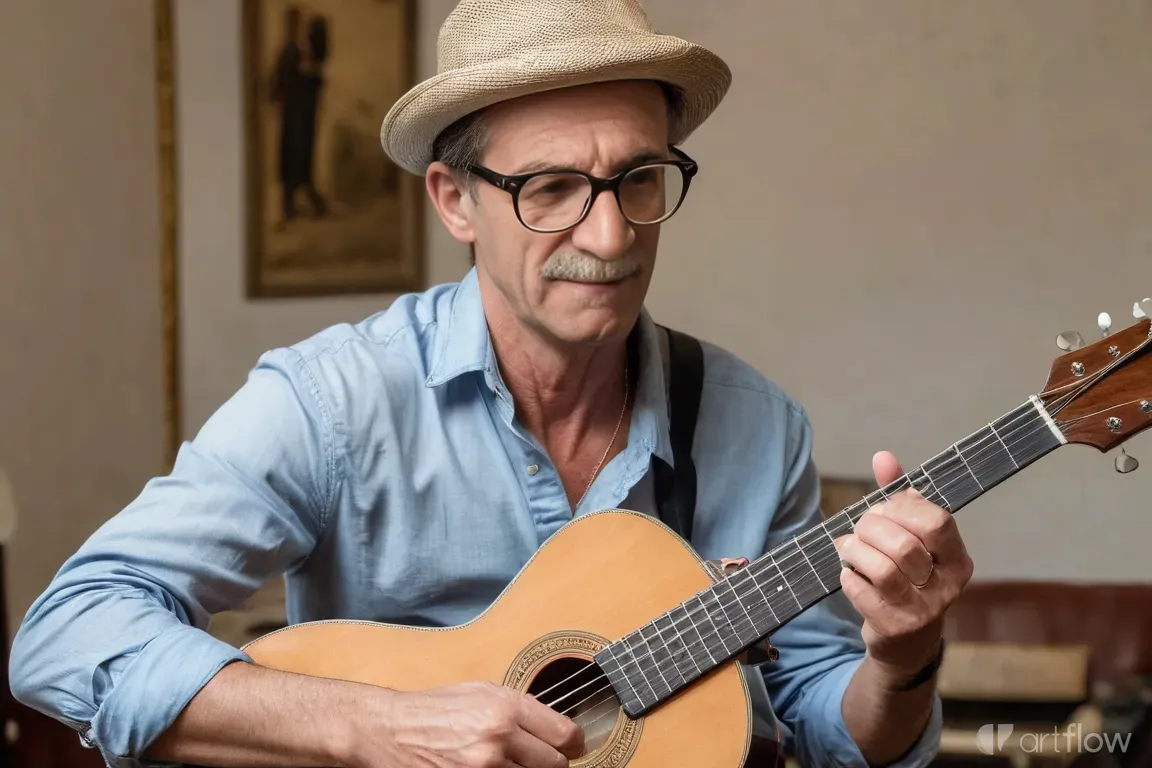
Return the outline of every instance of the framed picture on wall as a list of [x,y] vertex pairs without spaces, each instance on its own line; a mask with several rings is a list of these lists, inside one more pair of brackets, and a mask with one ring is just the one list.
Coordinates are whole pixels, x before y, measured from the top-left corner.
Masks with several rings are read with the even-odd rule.
[[379,127],[389,108],[414,83],[414,0],[243,0],[247,152],[247,292],[250,297],[303,296],[416,290],[423,287],[424,259],[422,236],[423,180],[399,168],[384,154],[379,141]]

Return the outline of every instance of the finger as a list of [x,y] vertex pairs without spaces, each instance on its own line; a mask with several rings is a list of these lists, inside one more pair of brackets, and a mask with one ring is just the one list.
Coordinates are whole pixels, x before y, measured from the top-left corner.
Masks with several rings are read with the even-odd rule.
[[888,516],[869,512],[865,514],[855,526],[855,535],[864,543],[883,554],[893,561],[906,578],[913,583],[920,584],[924,583],[930,575],[934,566],[933,558],[921,540],[909,530]]
[[563,715],[530,696],[524,694],[520,711],[519,724],[526,732],[572,759],[579,758],[583,753],[584,745],[583,730],[571,719]]
[[897,604],[911,589],[910,583],[893,560],[885,554],[861,540],[859,536],[854,534],[843,539],[839,548],[841,561],[847,563],[858,576],[864,578],[879,594],[886,603]]
[[524,730],[517,730],[510,741],[508,756],[516,765],[525,768],[568,768],[570,759],[552,746]]
[[907,530],[921,542],[927,550],[935,556],[938,562],[951,562],[963,555],[963,544],[953,516],[946,510],[928,500],[915,491],[911,490],[894,498],[890,502],[870,509],[868,513],[889,520]]
[[882,451],[877,453],[873,456],[872,463],[874,475],[877,483],[881,488],[893,482],[904,474],[902,468],[893,453],[886,451]]
[[879,591],[865,578],[852,568],[846,567],[841,570],[840,582],[843,592],[860,614],[866,619],[871,616],[879,615],[884,611],[885,602],[880,595]]

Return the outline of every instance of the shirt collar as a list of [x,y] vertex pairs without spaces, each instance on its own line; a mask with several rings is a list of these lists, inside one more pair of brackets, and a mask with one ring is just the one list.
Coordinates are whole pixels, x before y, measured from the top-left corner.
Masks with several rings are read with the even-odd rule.
[[444,305],[437,307],[437,328],[433,344],[430,371],[425,383],[429,387],[436,387],[467,372],[483,370],[491,366],[494,358],[479,289],[476,268],[472,267],[453,291],[446,292],[440,300]]
[[[430,371],[425,383],[429,387],[437,387],[465,373],[483,371],[490,387],[499,379],[498,369],[482,304],[475,267],[472,267],[453,291],[447,292],[440,300],[446,303],[438,309],[437,330],[433,344]],[[663,331],[655,323],[646,309],[642,309],[634,332],[639,366],[629,442],[642,445],[669,465],[673,464],[669,430],[665,346],[662,341]]]

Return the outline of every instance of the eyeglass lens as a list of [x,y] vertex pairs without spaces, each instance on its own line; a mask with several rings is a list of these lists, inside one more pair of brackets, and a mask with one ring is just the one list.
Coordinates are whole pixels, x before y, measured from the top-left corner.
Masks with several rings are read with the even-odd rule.
[[[591,193],[591,185],[588,179],[578,174],[568,173],[547,173],[533,178],[526,183],[519,193],[519,213],[525,224],[535,229],[548,230],[560,230],[574,225],[583,214]],[[631,169],[621,181],[619,189],[619,200],[622,213],[631,222],[637,224],[651,224],[661,221],[673,212],[681,197],[685,181],[681,169],[673,165],[652,164]]]

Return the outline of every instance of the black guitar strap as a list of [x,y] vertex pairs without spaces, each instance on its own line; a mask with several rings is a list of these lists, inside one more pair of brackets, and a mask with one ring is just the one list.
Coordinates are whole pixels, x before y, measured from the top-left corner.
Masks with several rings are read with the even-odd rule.
[[688,542],[691,538],[697,491],[697,477],[691,454],[703,382],[703,352],[698,340],[687,334],[663,327],[666,334],[668,366],[665,372],[668,389],[671,446],[673,455],[673,467],[657,457],[653,459],[655,495],[659,519]]

